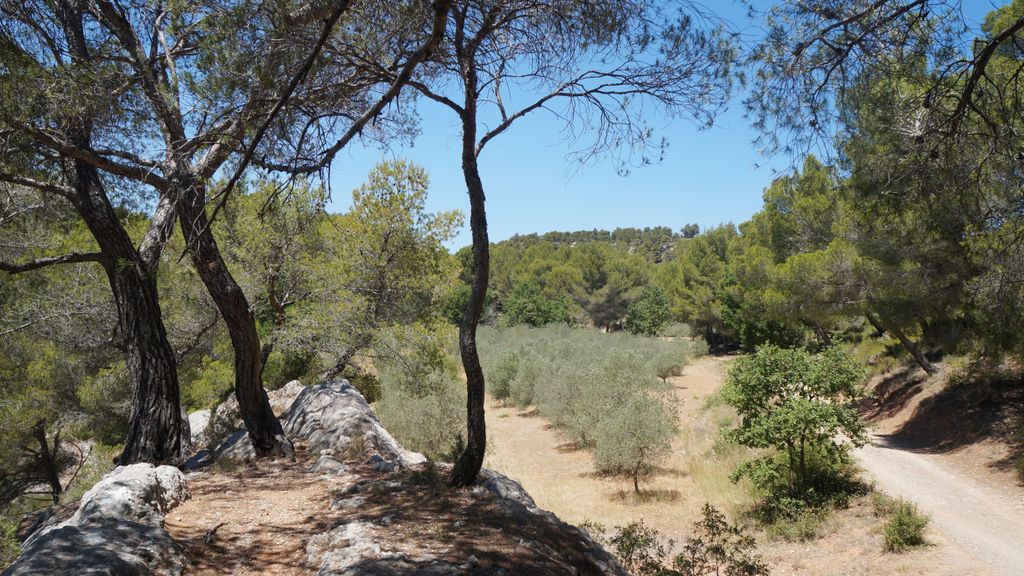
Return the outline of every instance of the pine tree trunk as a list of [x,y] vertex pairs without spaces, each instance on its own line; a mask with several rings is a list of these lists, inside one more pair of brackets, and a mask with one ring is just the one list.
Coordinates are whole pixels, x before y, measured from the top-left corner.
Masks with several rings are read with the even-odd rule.
[[44,420],[39,420],[34,427],[34,431],[39,448],[39,455],[47,481],[51,488],[51,494],[53,503],[58,505],[63,489],[59,477],[59,471],[55,460],[59,447],[57,439],[54,443],[53,451],[51,452],[46,435]]
[[206,214],[206,190],[190,177],[182,176],[179,194],[180,225],[193,265],[222,316],[230,336],[234,352],[235,392],[240,412],[258,457],[275,456],[294,457],[294,451],[270,405],[267,394],[262,384],[262,351],[256,325],[247,300],[241,288],[235,281],[222,257],[211,230]]
[[467,380],[467,445],[455,465],[449,478],[449,483],[456,487],[468,486],[474,483],[482,466],[486,448],[485,397],[485,381],[477,350],[476,337],[477,327],[482,314],[489,280],[489,244],[485,208],[485,195],[479,172],[475,148],[475,108],[464,115],[470,120],[463,120],[463,140],[462,165],[471,207],[470,221],[472,234],[473,276],[470,295],[460,326],[459,343],[462,362]]
[[[116,460],[121,464],[140,462],[178,462],[189,439],[188,423],[181,410],[175,355],[166,334],[158,299],[156,280],[156,268],[161,247],[156,245],[150,253],[151,261],[143,260],[110,202],[96,168],[83,162],[70,160],[65,163],[65,174],[75,192],[70,200],[96,240],[105,259],[103,263],[117,308],[119,336],[122,340],[126,363],[133,386],[133,399],[128,433],[122,453]],[[90,59],[80,12],[65,1],[57,4],[72,60],[87,63]],[[91,145],[91,120],[87,118],[71,118],[65,127],[66,137],[78,147],[88,149]]]
[[140,462],[177,462],[182,456],[189,437],[188,424],[182,413],[175,354],[166,334],[159,302],[155,270],[142,261],[129,236],[120,223],[102,188],[96,169],[76,161],[76,195],[74,203],[107,258],[104,265],[118,313],[118,332],[133,387],[133,398],[128,433],[123,451],[116,461],[120,464]]
[[[920,367],[930,375],[938,374],[938,368],[928,360],[917,345],[901,330],[893,324],[889,324],[887,328],[900,342],[903,347],[910,353]],[[869,311],[866,314],[872,324],[884,325]],[[873,316],[876,320],[870,320]]]

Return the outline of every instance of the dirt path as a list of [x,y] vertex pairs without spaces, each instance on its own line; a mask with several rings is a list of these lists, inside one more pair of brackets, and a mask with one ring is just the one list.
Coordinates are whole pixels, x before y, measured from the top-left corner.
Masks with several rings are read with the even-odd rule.
[[1019,495],[1007,494],[1005,490],[964,474],[954,463],[951,455],[917,453],[902,448],[886,436],[874,436],[870,445],[857,450],[855,454],[864,470],[876,480],[878,488],[891,495],[905,498],[914,502],[930,516],[932,528],[941,531],[970,555],[991,567],[995,574],[1014,576],[1024,573],[1024,499]]
[[337,514],[330,510],[331,479],[304,471],[307,464],[276,462],[262,464],[260,470],[240,470],[236,473],[203,473],[188,479],[192,497],[166,516],[165,525],[172,538],[184,545],[188,565],[185,572],[190,575],[232,574],[238,576],[272,575],[277,576],[306,576],[316,572],[305,567],[307,542],[311,537],[329,530],[336,522]]

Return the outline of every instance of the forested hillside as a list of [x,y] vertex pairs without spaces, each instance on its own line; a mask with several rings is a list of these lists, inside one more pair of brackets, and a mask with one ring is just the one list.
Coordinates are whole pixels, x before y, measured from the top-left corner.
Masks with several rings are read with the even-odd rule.
[[[566,321],[609,329],[629,328],[629,306],[656,299],[663,309],[661,328],[673,321],[687,324],[713,348],[752,350],[761,344],[830,346],[836,339],[857,341],[870,333],[885,334],[926,371],[935,371],[931,358],[947,353],[993,356],[1020,353],[1022,341],[1014,323],[1022,314],[1016,259],[991,259],[991,255],[1012,250],[1013,233],[1004,226],[992,229],[988,221],[1013,222],[1016,203],[1000,186],[974,188],[970,201],[958,190],[958,200],[980,208],[973,210],[907,203],[892,199],[901,190],[888,190],[870,174],[877,155],[850,156],[852,169],[848,174],[811,156],[793,174],[777,179],[764,193],[763,207],[748,222],[713,227],[691,238],[664,229],[557,233],[513,238],[493,246],[492,301],[515,324],[524,298],[559,303],[569,313],[536,320],[526,318],[526,324]],[[657,254],[642,248],[654,245],[661,247]]]

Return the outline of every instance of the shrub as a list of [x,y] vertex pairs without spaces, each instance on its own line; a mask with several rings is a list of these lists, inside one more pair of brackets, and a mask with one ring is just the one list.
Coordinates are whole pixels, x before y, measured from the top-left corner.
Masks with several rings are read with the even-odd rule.
[[893,507],[888,520],[883,527],[883,532],[886,551],[900,552],[925,544],[924,533],[930,518],[920,512],[915,505],[907,501],[901,499],[896,501]]
[[519,358],[517,352],[510,352],[501,358],[486,377],[486,381],[491,394],[496,400],[505,400],[511,397],[512,391],[512,383],[517,374],[519,362]]
[[678,416],[665,403],[642,394],[638,394],[616,409],[600,423],[597,429],[594,458],[598,471],[623,475],[632,478],[635,492],[640,494],[639,479],[652,471],[655,465],[671,453],[671,442],[678,431]]
[[1024,483],[1024,456],[1021,456],[1016,459],[1015,465],[1015,469],[1018,480],[1022,483]]
[[754,538],[744,533],[742,526],[729,524],[724,514],[709,504],[705,504],[702,510],[703,518],[695,524],[695,535],[690,538],[679,555],[674,558],[673,566],[681,576],[713,576],[721,574],[732,576],[766,576],[770,573],[767,564],[755,554],[756,544]]
[[211,355],[202,357],[201,365],[194,370],[182,375],[181,382],[182,403],[188,411],[210,408],[214,408],[230,395],[234,386],[234,376],[233,357],[228,353],[221,355]]
[[709,504],[705,504],[702,510],[702,519],[695,523],[693,536],[689,538],[678,555],[668,561],[668,550],[674,547],[675,542],[671,540],[663,543],[657,530],[645,526],[642,521],[619,527],[611,538],[606,540],[603,536],[603,528],[593,523],[588,529],[602,532],[596,539],[611,546],[612,552],[627,570],[639,576],[767,576],[769,572],[768,566],[756,553],[756,541],[738,525],[730,524],[722,513]]
[[16,527],[13,522],[4,517],[0,516],[0,570],[4,570],[16,560],[21,551],[21,548],[16,537]]
[[769,505],[789,499],[801,501],[813,506],[828,502],[834,493],[841,494],[855,484],[849,478],[849,445],[836,439],[842,435],[856,445],[862,445],[866,437],[865,427],[852,403],[860,394],[859,384],[864,374],[864,370],[842,351],[833,348],[815,356],[803,351],[764,346],[753,355],[738,360],[731,369],[721,398],[737,409],[741,424],[728,433],[730,438],[747,447],[774,450],[768,455],[743,464],[734,472],[734,481],[746,476],[767,495]]
[[[663,564],[667,553],[666,546],[659,541],[659,534],[656,529],[645,526],[641,520],[618,528],[616,534],[609,539],[613,553],[625,568],[638,576],[659,576],[664,574]],[[674,543],[670,540],[667,547],[671,547]]]
[[275,390],[294,380],[300,380],[304,382],[310,382],[315,380],[320,367],[318,354],[313,350],[300,351],[275,349],[268,358],[263,370],[262,379],[267,390]]
[[123,441],[127,433],[131,407],[132,387],[125,365],[121,364],[111,368],[102,370],[86,380],[77,392],[84,418],[79,434],[87,434],[103,443],[112,444]]
[[784,516],[778,516],[772,521],[766,524],[766,531],[771,537],[791,542],[801,542],[815,540],[825,535],[831,529],[831,515],[827,509],[817,508],[807,508],[805,503],[794,500],[791,512]]
[[465,430],[465,391],[463,386],[448,374],[433,373],[429,382],[421,382],[419,390],[412,390],[393,378],[393,374],[385,371],[382,375],[382,395],[374,407],[384,426],[405,448],[422,453],[430,459],[446,458],[450,453],[452,446]]

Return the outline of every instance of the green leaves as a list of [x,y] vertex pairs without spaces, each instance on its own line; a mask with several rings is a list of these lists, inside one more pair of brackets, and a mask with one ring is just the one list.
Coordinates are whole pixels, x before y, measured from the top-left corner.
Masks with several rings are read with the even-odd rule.
[[523,324],[533,327],[539,327],[549,324],[562,323],[571,324],[572,320],[568,298],[564,296],[557,298],[547,298],[542,294],[539,286],[535,283],[522,283],[516,285],[504,302],[504,320],[511,326]]
[[835,469],[846,461],[850,444],[861,445],[867,440],[865,427],[852,403],[861,396],[860,384],[866,372],[848,354],[834,347],[814,356],[801,349],[783,349],[770,345],[759,348],[755,354],[738,359],[730,371],[722,396],[725,401],[736,408],[741,420],[739,426],[728,432],[729,437],[744,446],[774,450],[782,459],[771,455],[746,463],[736,471],[735,478],[749,477],[762,489],[773,491],[785,485],[792,494],[800,495],[811,488],[811,466]]
[[637,335],[656,336],[667,325],[670,319],[670,305],[667,297],[662,289],[656,286],[652,286],[645,289],[641,296],[627,307],[625,322],[627,330],[631,333]]

